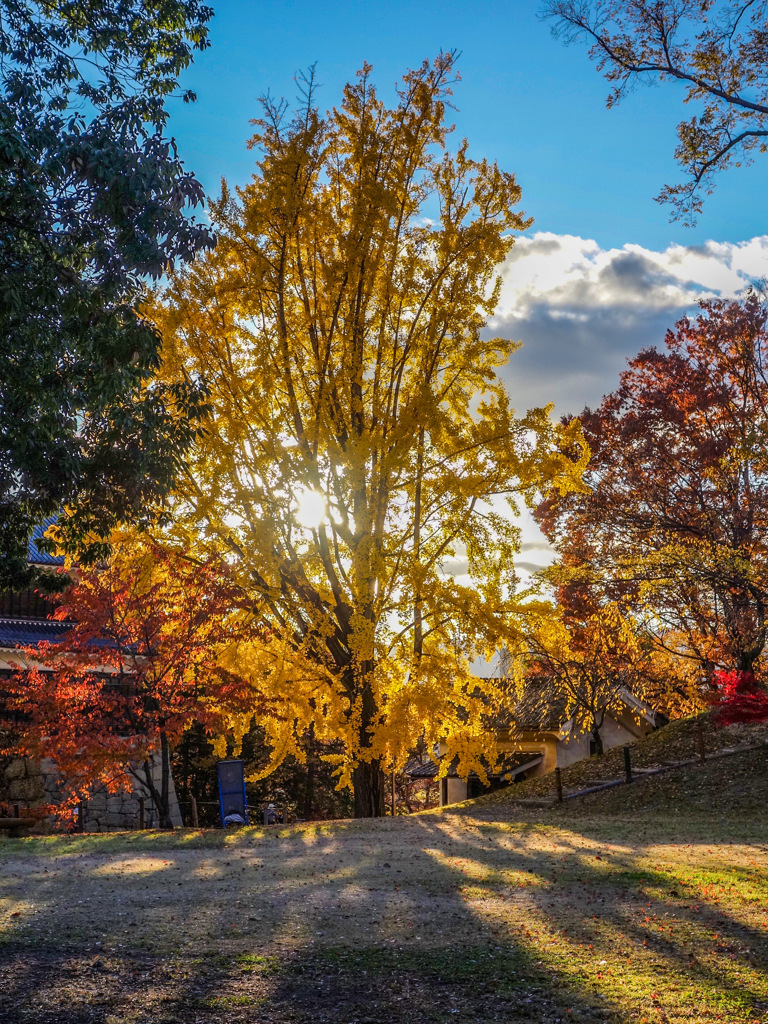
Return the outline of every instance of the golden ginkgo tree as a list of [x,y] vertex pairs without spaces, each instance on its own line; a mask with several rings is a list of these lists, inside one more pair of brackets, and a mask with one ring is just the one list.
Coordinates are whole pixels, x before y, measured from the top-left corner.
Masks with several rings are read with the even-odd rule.
[[640,624],[632,616],[625,604],[618,601],[599,603],[587,589],[574,584],[556,587],[557,613],[543,605],[527,618],[525,638],[512,665],[521,708],[545,721],[555,709],[563,722],[572,722],[570,738],[589,735],[593,752],[600,755],[604,753],[602,731],[607,718],[634,717],[638,723],[642,720],[640,699],[653,692],[651,653]]
[[401,763],[420,734],[443,744],[468,772],[491,741],[483,728],[489,708],[502,697],[470,675],[470,659],[492,651],[518,628],[513,561],[519,538],[509,507],[550,489],[577,487],[585,455],[577,423],[564,430],[539,408],[517,419],[496,373],[517,346],[483,333],[499,295],[498,267],[529,222],[516,208],[522,195],[513,175],[470,155],[467,142],[448,152],[446,112],[455,75],[452,53],[405,74],[391,108],[376,95],[367,65],[345,89],[340,107],[320,116],[310,76],[298,112],[266,98],[252,144],[259,154],[253,181],[233,195],[227,187],[212,208],[218,247],[175,278],[153,313],[165,338],[165,374],[205,379],[210,390],[211,419],[180,482],[174,512],[175,535],[191,553],[215,550],[231,561],[275,652],[282,645],[293,671],[264,672],[266,653],[253,652],[266,685],[279,686],[295,710],[264,724],[277,752],[295,751],[294,738],[312,722],[318,733],[345,741],[339,781],[353,785],[358,817],[383,813],[385,771]]

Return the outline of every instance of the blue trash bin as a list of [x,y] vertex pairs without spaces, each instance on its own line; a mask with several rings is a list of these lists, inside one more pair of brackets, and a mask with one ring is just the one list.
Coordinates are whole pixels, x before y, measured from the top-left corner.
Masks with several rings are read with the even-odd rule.
[[223,828],[228,825],[249,824],[243,761],[238,759],[221,760],[217,764],[221,819]]

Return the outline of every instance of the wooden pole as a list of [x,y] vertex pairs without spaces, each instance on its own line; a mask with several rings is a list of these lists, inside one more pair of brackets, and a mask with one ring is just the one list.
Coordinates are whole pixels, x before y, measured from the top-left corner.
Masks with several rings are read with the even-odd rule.
[[698,722],[696,729],[696,733],[699,757],[701,765],[706,762],[706,752],[704,732],[702,724]]
[[561,770],[558,766],[555,769],[555,775],[557,798],[557,802],[562,803],[563,801],[563,792],[561,774]]
[[198,810],[196,798],[194,795],[190,794],[191,824],[193,828],[199,828],[199,823]]
[[139,829],[144,831],[145,827],[145,801],[143,797],[140,797],[138,803],[139,801]]
[[78,805],[77,812],[77,831],[84,834],[85,828],[85,809],[84,802],[80,801]]
[[391,814],[394,818],[395,814],[396,797],[395,778],[395,774],[394,769],[391,774]]
[[315,765],[314,748],[314,723],[311,723],[307,732],[307,765],[306,788],[304,803],[303,817],[307,821],[312,820],[313,808],[314,784]]
[[632,774],[630,748],[628,744],[623,747],[625,778],[626,783],[629,784],[632,782]]

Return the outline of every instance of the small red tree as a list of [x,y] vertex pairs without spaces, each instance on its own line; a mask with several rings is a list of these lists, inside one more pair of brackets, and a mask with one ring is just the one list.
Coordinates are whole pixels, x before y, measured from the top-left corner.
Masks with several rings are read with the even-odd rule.
[[[251,617],[242,607],[240,590],[232,583],[226,563],[214,558],[199,564],[148,539],[123,538],[106,567],[79,570],[53,617],[72,622],[72,629],[58,643],[48,643],[26,652],[33,666],[8,682],[8,709],[22,713],[22,724],[16,726],[16,751],[32,757],[53,759],[60,771],[71,803],[87,797],[98,784],[116,792],[131,776],[149,791],[157,809],[161,828],[172,828],[169,794],[171,749],[194,720],[219,736],[226,731],[232,716],[255,710],[253,696],[244,678],[221,667],[222,652],[252,634]],[[159,785],[152,766],[160,756]]]
[[768,720],[768,691],[758,683],[752,672],[735,670],[731,672],[719,671],[714,674],[714,680],[718,692],[712,702],[715,711],[714,718],[717,725],[724,726],[739,723],[756,723]]

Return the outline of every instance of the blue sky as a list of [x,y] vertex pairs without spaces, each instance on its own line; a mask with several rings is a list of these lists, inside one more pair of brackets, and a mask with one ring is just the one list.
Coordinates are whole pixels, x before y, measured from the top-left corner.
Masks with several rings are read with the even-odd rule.
[[382,97],[394,101],[394,84],[405,71],[444,48],[461,50],[454,143],[466,136],[475,155],[488,157],[515,173],[523,191],[522,207],[535,221],[503,268],[504,287],[497,317],[488,330],[524,343],[502,372],[516,409],[554,402],[557,413],[578,412],[615,387],[622,367],[641,347],[662,342],[666,329],[703,297],[740,295],[752,280],[768,276],[768,159],[722,174],[694,230],[670,221],[668,209],[652,201],[664,184],[681,180],[674,158],[676,124],[692,111],[682,103],[684,90],[671,83],[638,89],[613,111],[605,108],[608,85],[589,60],[585,45],[563,46],[537,16],[539,0],[498,0],[476,5],[449,0],[391,1],[370,5],[353,1],[213,0],[217,11],[211,27],[211,48],[200,55],[183,80],[200,97],[194,105],[173,104],[169,130],[177,137],[183,158],[211,194],[217,194],[222,175],[234,186],[249,182],[256,155],[245,147],[262,93],[295,97],[294,74],[316,62],[321,108],[339,103],[342,87],[367,60]]
[[591,64],[582,45],[566,47],[552,37],[549,25],[537,19],[537,0],[510,0],[473,4],[451,0],[368,4],[356,2],[219,0],[211,30],[212,47],[200,55],[184,80],[200,97],[194,106],[173,105],[171,131],[177,136],[184,158],[210,192],[217,192],[221,175],[237,185],[246,182],[252,173],[254,155],[244,147],[260,94],[268,91],[293,97],[293,73],[317,61],[321,107],[337,103],[342,86],[366,60],[374,65],[374,78],[386,98],[402,71],[443,49],[459,49],[462,80],[455,90],[457,137],[467,136],[475,154],[490,157],[515,174],[523,188],[523,208],[536,219],[533,230],[578,235],[609,249],[629,242],[659,250],[671,243],[694,245],[709,239],[736,242],[762,232],[768,215],[768,197],[763,166],[724,174],[696,230],[669,222],[668,211],[651,200],[663,184],[680,178],[673,157],[676,125],[686,111],[681,102],[684,90],[673,85],[640,89],[614,111],[605,110],[607,85]]

